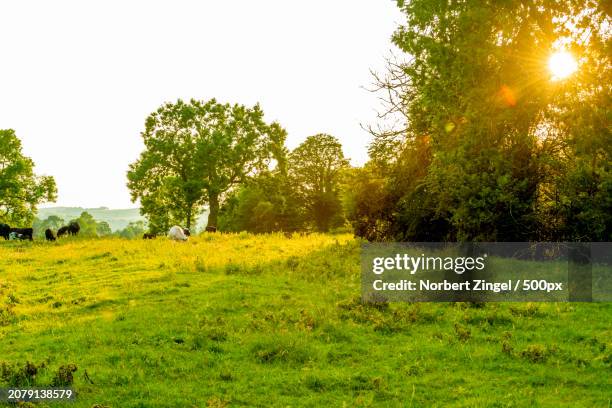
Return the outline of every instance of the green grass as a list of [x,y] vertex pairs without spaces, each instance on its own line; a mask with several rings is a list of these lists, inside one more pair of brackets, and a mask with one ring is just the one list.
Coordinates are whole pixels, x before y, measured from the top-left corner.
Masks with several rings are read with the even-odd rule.
[[[71,407],[91,407],[97,404],[110,407],[341,406],[421,407],[426,406],[499,407],[609,407],[611,403],[612,353],[612,304],[524,303],[475,305],[462,303],[365,305],[360,302],[359,243],[346,236],[266,236],[205,234],[184,244],[161,240],[64,240],[58,243],[0,243],[0,363],[0,385],[45,386],[69,381],[65,375],[70,363],[77,367],[72,384],[79,395]],[[26,368],[28,361],[37,366],[36,375]]]

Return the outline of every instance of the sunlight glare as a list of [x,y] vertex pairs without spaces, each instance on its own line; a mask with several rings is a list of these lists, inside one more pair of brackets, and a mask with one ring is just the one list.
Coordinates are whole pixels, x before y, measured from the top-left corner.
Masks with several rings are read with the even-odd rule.
[[566,78],[572,74],[577,70],[577,63],[575,59],[572,54],[566,51],[560,51],[552,54],[548,61],[548,66],[550,71],[552,75],[552,80],[560,80]]

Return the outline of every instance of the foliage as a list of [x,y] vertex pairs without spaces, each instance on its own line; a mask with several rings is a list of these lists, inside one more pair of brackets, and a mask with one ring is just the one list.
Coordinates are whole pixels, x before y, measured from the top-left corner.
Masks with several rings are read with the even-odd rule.
[[65,220],[75,219],[79,217],[81,213],[85,211],[92,215],[96,220],[109,222],[108,223],[113,231],[124,229],[130,222],[143,221],[145,220],[140,214],[138,208],[112,209],[105,207],[90,208],[76,207],[47,207],[39,209],[37,215],[40,219],[44,219],[53,215]]
[[[374,231],[379,220],[390,226],[384,234],[388,238],[411,240],[496,240],[507,241],[544,240],[609,240],[612,233],[610,191],[610,148],[609,109],[610,87],[600,85],[610,83],[609,54],[610,40],[609,17],[597,2],[531,0],[527,2],[479,2],[473,3],[418,0],[398,3],[407,20],[393,35],[393,42],[411,58],[407,61],[390,63],[388,76],[378,78],[380,88],[388,93],[389,114],[401,117],[405,127],[376,132],[370,151],[373,162],[387,178],[384,214],[364,227],[366,231]],[[547,70],[547,60],[554,49],[567,49],[580,58],[579,72],[562,81],[553,81]],[[419,232],[428,229],[429,237]]]
[[302,229],[304,216],[302,212],[303,208],[286,176],[278,172],[263,172],[242,187],[228,199],[222,208],[219,223],[220,229],[224,231],[247,231],[255,233],[263,233],[277,231],[284,231],[288,232]]
[[71,222],[77,222],[80,227],[79,235],[86,237],[101,237],[111,235],[112,231],[109,225],[106,221],[97,221],[92,215],[87,212],[83,212],[79,217],[70,221]]
[[341,144],[335,137],[325,134],[318,134],[309,137],[289,155],[288,166],[289,177],[298,197],[302,201],[306,211],[306,219],[312,223],[320,231],[326,231],[343,223],[342,212],[342,206],[340,196],[340,183],[343,170],[349,167],[348,160],[344,158]]
[[23,155],[21,143],[11,128],[7,130],[0,130],[0,222],[21,226],[29,225],[33,222],[37,205],[46,202],[51,202],[56,199],[57,189],[53,176],[38,176],[33,172],[34,162],[29,158]]
[[51,229],[55,235],[58,229],[65,225],[65,220],[55,215],[51,215],[44,220],[42,220],[35,218],[33,223],[34,235],[36,237],[41,238],[45,236],[45,229]]
[[224,195],[238,184],[259,171],[267,168],[274,155],[283,149],[286,132],[277,124],[266,125],[259,104],[251,108],[240,105],[221,104],[213,99],[207,102],[192,100],[186,103],[179,99],[176,103],[166,103],[146,119],[142,135],[145,145],[145,150],[137,161],[131,165],[128,174],[128,184],[133,200],[140,199],[142,213],[148,217],[150,229],[154,231],[165,231],[172,224],[183,224],[189,228],[204,204],[208,203],[210,210],[208,222],[209,226],[216,226],[219,207]]
[[131,222],[123,229],[116,232],[117,235],[123,238],[132,239],[137,239],[142,237],[146,230],[146,227],[144,221],[134,221],[136,222]]
[[341,184],[343,172],[348,168],[348,161],[344,158],[341,146],[337,139],[329,135],[320,134],[310,137],[287,156],[283,154],[278,155],[278,165],[276,169],[260,173],[237,191],[228,199],[221,212],[220,229],[228,231],[246,231],[258,233],[276,231],[293,231],[313,228],[324,232],[343,224],[344,218],[341,198],[342,192]]

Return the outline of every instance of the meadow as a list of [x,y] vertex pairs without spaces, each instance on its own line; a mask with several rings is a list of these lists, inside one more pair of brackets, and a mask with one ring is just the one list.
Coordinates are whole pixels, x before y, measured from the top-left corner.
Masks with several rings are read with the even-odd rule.
[[[360,301],[359,241],[348,235],[259,235],[241,234],[203,234],[183,243],[158,240],[88,239],[70,238],[54,243],[0,242],[0,387],[70,385],[78,392],[76,401],[64,405],[75,407],[217,407],[318,406],[409,407],[436,406],[481,407],[610,407],[612,398],[612,303],[393,303],[365,304]],[[52,403],[35,406],[60,406]]]

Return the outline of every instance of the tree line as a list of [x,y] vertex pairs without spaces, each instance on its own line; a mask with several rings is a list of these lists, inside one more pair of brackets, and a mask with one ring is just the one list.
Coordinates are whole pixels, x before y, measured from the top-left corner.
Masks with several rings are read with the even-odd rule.
[[[402,54],[389,60],[387,71],[375,74],[376,91],[382,92],[386,105],[378,126],[369,127],[374,139],[369,147],[369,161],[362,167],[352,169],[337,138],[323,133],[311,136],[291,152],[285,145],[287,133],[279,123],[266,123],[261,107],[195,100],[166,103],[146,118],[142,137],[146,148],[126,173],[132,201],[139,201],[150,232],[162,233],[175,223],[192,229],[195,219],[208,208],[208,226],[227,231],[324,231],[350,224],[355,234],[370,240],[433,241],[612,241],[612,137],[610,129],[611,54],[610,11],[603,2],[538,0],[495,2],[450,2],[442,0],[397,1],[406,21],[395,31],[392,40]],[[0,221],[32,222],[37,204],[56,199],[54,178],[34,175],[32,161],[22,155],[20,143],[12,130],[0,131]],[[579,58],[579,71],[564,80],[554,80],[547,69],[547,59],[553,49],[567,49]]]
[[[460,2],[413,0],[397,2],[407,20],[393,35],[393,42],[404,54],[390,59],[387,71],[376,75],[376,89],[384,94],[387,109],[380,114],[401,126],[374,127],[369,163],[353,172],[353,205],[349,214],[357,234],[372,240],[431,241],[612,241],[612,140],[610,124],[611,78],[610,61],[611,49],[610,8],[598,1],[550,1]],[[554,49],[564,49],[576,56],[580,67],[573,75],[561,80],[552,79],[546,62]]]
[[137,221],[129,222],[127,226],[113,232],[108,222],[96,220],[90,213],[83,211],[78,218],[71,219],[67,221],[61,217],[52,214],[45,219],[34,218],[32,226],[34,230],[34,238],[44,239],[45,235],[45,230],[49,229],[56,233],[62,226],[72,223],[76,223],[80,226],[79,235],[86,238],[115,236],[130,239],[141,238],[146,229],[145,221]]
[[175,223],[191,228],[196,217],[207,207],[209,212],[207,226],[227,231],[245,231],[259,232],[309,230],[327,231],[344,223],[340,187],[343,171],[350,166],[343,154],[341,145],[335,137],[325,134],[312,135],[290,153],[285,145],[287,133],[278,123],[266,123],[259,105],[252,106],[222,104],[213,99],[208,101],[191,100],[165,104],[147,118],[142,136],[146,148],[138,160],[130,165],[128,173],[128,185],[134,201],[140,200],[142,214],[147,217],[149,230],[155,233],[166,231]]

